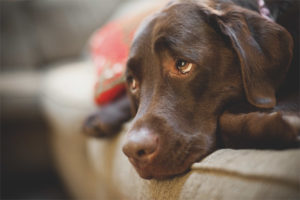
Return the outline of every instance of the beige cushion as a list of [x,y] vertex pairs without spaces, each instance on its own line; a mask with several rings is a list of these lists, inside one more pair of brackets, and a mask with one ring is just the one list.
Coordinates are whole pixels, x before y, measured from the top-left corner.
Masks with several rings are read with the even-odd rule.
[[278,151],[256,150],[239,150],[225,149],[219,150],[210,155],[200,162],[193,165],[191,171],[183,176],[161,181],[141,179],[137,174],[124,155],[121,150],[126,130],[130,123],[125,126],[123,131],[116,137],[109,139],[86,138],[80,132],[81,125],[85,117],[97,107],[92,103],[93,82],[96,77],[89,61],[83,61],[64,65],[46,73],[43,88],[43,94],[41,98],[46,114],[53,129],[53,148],[58,167],[64,180],[72,194],[79,199],[201,199],[256,199],[300,199],[300,149],[294,149]]

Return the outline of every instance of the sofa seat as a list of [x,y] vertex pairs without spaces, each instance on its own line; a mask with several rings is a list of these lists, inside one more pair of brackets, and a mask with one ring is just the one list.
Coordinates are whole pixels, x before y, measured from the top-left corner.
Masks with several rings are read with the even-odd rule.
[[276,151],[272,150],[246,150],[221,149],[208,156],[200,162],[193,165],[190,172],[181,176],[165,180],[145,180],[140,178],[121,150],[127,128],[130,126],[130,122],[126,124],[120,134],[110,139],[103,139],[86,137],[81,132],[81,127],[84,120],[89,114],[99,108],[95,106],[92,100],[95,77],[94,69],[89,61],[79,61],[63,64],[45,73],[41,99],[45,113],[52,129],[52,140],[53,153],[58,169],[71,195],[78,199],[168,199],[202,199],[206,200],[213,199],[249,199],[253,200],[266,199],[300,199],[300,149],[293,149]]

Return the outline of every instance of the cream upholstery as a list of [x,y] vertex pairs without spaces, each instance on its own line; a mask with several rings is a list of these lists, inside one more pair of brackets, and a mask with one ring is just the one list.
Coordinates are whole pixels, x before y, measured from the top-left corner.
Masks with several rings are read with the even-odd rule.
[[79,199],[199,199],[207,200],[212,199],[254,199],[300,199],[300,149],[293,149],[280,151],[242,150],[222,149],[213,153],[200,162],[193,165],[191,171],[184,176],[162,181],[141,179],[137,174],[124,155],[121,150],[125,132],[130,123],[125,126],[123,132],[111,139],[101,139],[87,138],[80,133],[82,123],[86,116],[96,109],[92,102],[92,94],[95,75],[90,62],[82,61],[63,65],[45,74],[43,89],[41,98],[46,115],[53,130],[52,139],[54,156],[59,170],[65,183],[73,196]]

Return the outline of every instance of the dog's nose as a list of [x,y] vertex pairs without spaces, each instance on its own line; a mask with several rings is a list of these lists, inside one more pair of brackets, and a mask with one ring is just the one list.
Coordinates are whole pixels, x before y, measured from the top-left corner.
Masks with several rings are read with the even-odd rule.
[[138,131],[132,131],[128,133],[128,137],[126,142],[123,147],[123,151],[127,157],[132,158],[138,161],[150,161],[151,159],[154,155],[158,148],[158,136],[157,136],[153,134],[148,130],[146,129],[142,129]]

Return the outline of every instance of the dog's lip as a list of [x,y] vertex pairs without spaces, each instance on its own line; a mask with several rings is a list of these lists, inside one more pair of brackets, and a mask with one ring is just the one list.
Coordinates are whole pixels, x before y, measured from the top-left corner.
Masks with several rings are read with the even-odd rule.
[[142,162],[137,160],[133,158],[129,158],[130,163],[132,164],[140,176],[141,177],[145,179],[153,179],[151,178],[159,179],[165,179],[176,176],[181,175],[189,171],[190,170],[193,163],[198,162],[203,158],[203,155],[195,157],[193,156],[192,156],[188,159],[186,159],[183,165],[187,166],[183,168],[182,168],[177,171],[173,171],[169,173],[160,173],[154,169],[151,165],[151,163],[146,162]]
[[141,165],[136,162],[132,161],[130,161],[141,178],[145,179],[149,179],[149,180],[154,178],[155,179],[159,180],[163,180],[177,176],[181,175],[189,171],[190,169],[190,167],[186,168],[188,169],[177,171],[179,172],[163,173],[158,173],[157,171],[153,171],[153,169],[148,166],[150,165]]
[[145,162],[137,161],[137,160],[133,158],[129,158],[129,160],[134,167],[138,170],[141,171],[139,170],[143,171],[150,165]]
[[140,162],[133,158],[129,158],[130,163],[131,163],[142,178],[147,179],[151,179],[153,178],[152,173],[151,175],[148,169],[147,171],[147,167],[150,165],[144,162]]

